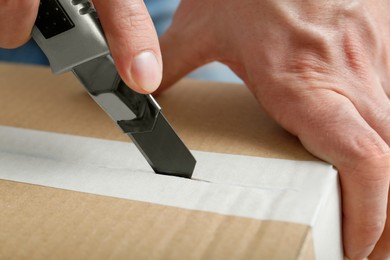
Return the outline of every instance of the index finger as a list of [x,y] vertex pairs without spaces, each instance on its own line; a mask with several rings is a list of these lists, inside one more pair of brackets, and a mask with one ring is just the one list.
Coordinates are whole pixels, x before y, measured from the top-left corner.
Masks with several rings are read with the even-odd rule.
[[388,154],[377,154],[360,161],[356,166],[349,163],[339,166],[340,177],[342,185],[343,203],[343,217],[344,229],[345,251],[350,252],[351,259],[360,259],[369,255],[373,250],[380,237],[383,232],[386,221],[386,211],[388,200],[389,180],[388,175],[389,171],[389,158]]
[[102,24],[116,66],[121,77],[128,86],[141,93],[149,93],[154,91],[160,84],[162,77],[162,59],[157,35],[152,21],[142,0],[93,0],[95,6]]
[[306,148],[317,156],[335,165],[338,169],[340,175],[342,195],[343,215],[343,233],[345,254],[352,259],[361,259],[369,255],[382,234],[385,225],[390,176],[390,150],[387,144],[379,135],[366,121],[357,110],[354,105],[347,97],[328,90],[319,90],[304,96],[303,100],[289,100],[289,102],[281,102],[284,106],[284,113],[280,123],[289,130],[298,136]]

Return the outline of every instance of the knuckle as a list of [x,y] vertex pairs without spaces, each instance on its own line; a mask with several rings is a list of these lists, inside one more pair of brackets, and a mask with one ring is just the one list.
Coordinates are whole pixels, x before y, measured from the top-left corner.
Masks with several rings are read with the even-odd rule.
[[[353,140],[345,144],[343,149],[345,155],[344,162],[340,165],[345,165],[339,169],[343,172],[348,172],[357,182],[370,184],[380,182],[389,181],[390,163],[390,151],[388,146],[376,137],[376,132],[365,136],[359,136]],[[374,174],[367,174],[367,169],[371,169]]]
[[115,23],[114,28],[112,32],[117,39],[119,39],[127,45],[126,48],[135,49],[141,49],[146,48],[152,44],[158,42],[154,27],[150,17],[148,13],[141,5],[139,1],[135,1],[124,11],[118,12],[118,18],[119,22]]
[[323,61],[319,55],[313,52],[309,51],[304,51],[306,52],[302,52],[298,55],[290,59],[287,63],[287,69],[289,72],[296,73],[300,75],[305,79],[311,78],[309,77],[313,75],[321,74],[327,71],[327,67],[325,62]]
[[334,74],[334,64],[337,59],[335,55],[336,48],[334,47],[334,43],[330,40],[328,35],[320,30],[316,32],[310,29],[299,29],[297,33],[298,37],[301,36],[299,40],[299,47],[294,47],[293,51],[285,54],[285,60],[281,67],[289,74],[295,75],[299,79],[307,81],[322,78],[322,76]]
[[145,11],[139,2],[140,1],[133,1],[129,6],[128,8],[129,12],[121,12],[119,18],[121,22],[118,23],[119,29],[121,29],[129,31],[137,31],[141,29],[145,29],[145,27],[147,27],[150,22],[150,18],[149,14]]
[[367,52],[364,46],[361,45],[359,41],[349,38],[351,37],[345,36],[343,44],[344,58],[345,61],[348,67],[352,69],[352,71],[358,72],[357,75],[364,75],[368,74],[367,68],[368,62],[368,58],[366,54]]

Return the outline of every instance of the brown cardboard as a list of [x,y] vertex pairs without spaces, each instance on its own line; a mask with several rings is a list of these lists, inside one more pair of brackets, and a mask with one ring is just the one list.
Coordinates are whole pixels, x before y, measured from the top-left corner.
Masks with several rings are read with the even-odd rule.
[[[0,259],[130,259],[143,259],[147,258],[176,259],[310,259],[314,258],[310,227],[302,225],[272,221],[262,221],[183,209],[127,200],[5,181],[0,181]],[[302,148],[297,140],[279,127],[261,111],[253,97],[244,86],[192,81],[182,81],[173,88],[160,96],[158,100],[165,114],[184,141],[192,149],[228,153],[292,159],[315,159]],[[86,93],[72,75],[53,76],[47,68],[2,64],[0,68],[0,124],[5,125],[124,141],[128,140]]]

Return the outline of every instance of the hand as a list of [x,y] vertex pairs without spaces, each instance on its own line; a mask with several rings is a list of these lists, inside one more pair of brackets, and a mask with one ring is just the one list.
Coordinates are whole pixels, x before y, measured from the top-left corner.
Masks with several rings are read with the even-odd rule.
[[339,171],[342,189],[343,209],[343,233],[345,254],[352,259],[359,259],[369,256],[373,259],[384,259],[390,256],[390,218],[386,218],[386,213],[390,215],[389,205],[390,161],[390,102],[388,97],[390,93],[390,18],[390,1],[330,1],[216,0],[182,0],[171,27],[161,39],[161,45],[164,56],[164,78],[160,91],[165,89],[177,80],[195,68],[215,60],[226,64],[241,77],[265,110],[287,130],[299,137],[304,146],[315,155],[335,165]]
[[[130,87],[139,92],[144,93],[149,93],[155,90],[160,84],[162,75],[162,66],[161,55],[157,35],[150,17],[142,0],[95,0],[93,2],[96,8],[106,35],[109,46],[118,71],[122,78]],[[31,33],[37,14],[40,0],[0,0],[0,48],[15,48],[20,46],[29,40]]]

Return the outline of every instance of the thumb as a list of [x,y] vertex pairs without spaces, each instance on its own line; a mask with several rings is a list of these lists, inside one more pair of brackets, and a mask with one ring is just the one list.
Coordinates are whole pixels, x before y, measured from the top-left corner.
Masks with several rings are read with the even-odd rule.
[[158,39],[156,32],[143,0],[94,0],[93,3],[98,13],[116,66],[121,77],[126,84],[134,90],[141,93],[149,93],[157,89],[161,81],[162,75],[162,62]]

